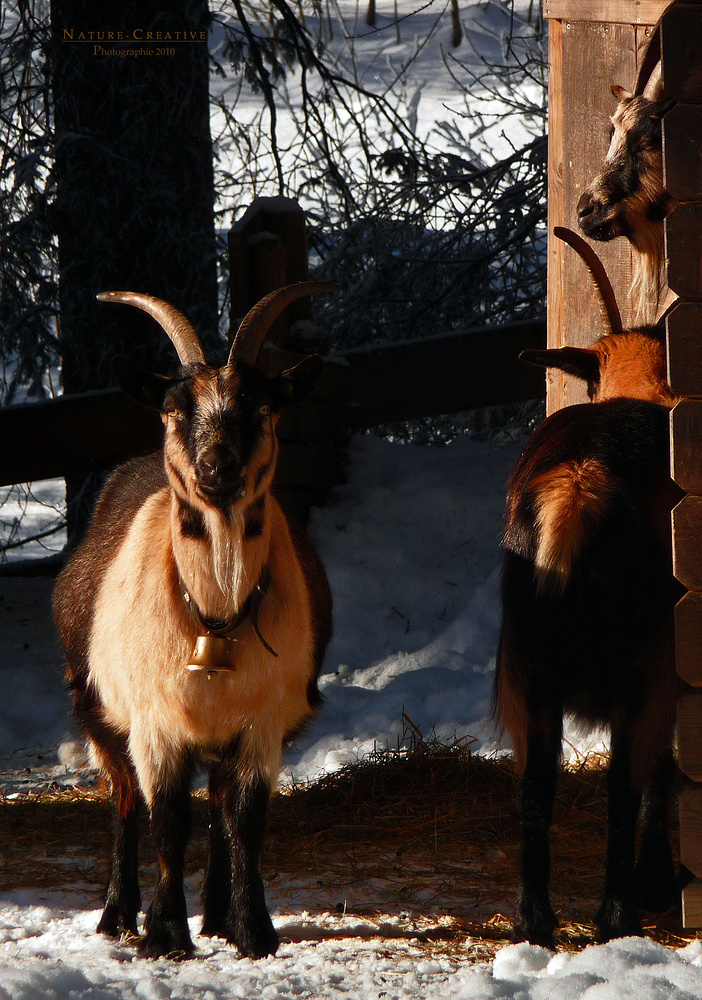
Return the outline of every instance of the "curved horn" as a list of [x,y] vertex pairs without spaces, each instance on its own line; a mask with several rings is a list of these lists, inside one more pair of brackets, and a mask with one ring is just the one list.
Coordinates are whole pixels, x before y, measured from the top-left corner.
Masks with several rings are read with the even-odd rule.
[[339,286],[333,283],[314,281],[308,281],[285,286],[266,295],[249,311],[242,321],[233,340],[228,363],[236,359],[255,365],[260,348],[271,325],[286,306],[300,298],[321,292],[339,291]]
[[607,276],[602,263],[592,248],[576,233],[564,227],[556,226],[553,231],[555,236],[569,245],[578,253],[588,269],[599,294],[604,320],[609,329],[609,333],[616,334],[622,332],[623,328],[621,317],[612,286]]
[[206,364],[204,353],[197,334],[187,318],[177,309],[165,301],[144,293],[122,291],[101,293],[96,296],[98,300],[105,302],[118,302],[132,305],[148,313],[159,323],[174,345],[181,363],[184,366],[196,363]]
[[654,75],[660,80],[660,57],[661,53],[660,36],[660,25],[657,25],[652,33],[641,61],[635,87],[634,94],[644,96],[650,99],[649,89]]
[[662,77],[662,65],[660,59],[654,66],[646,83],[642,96],[650,101],[657,102],[663,100],[665,94]]

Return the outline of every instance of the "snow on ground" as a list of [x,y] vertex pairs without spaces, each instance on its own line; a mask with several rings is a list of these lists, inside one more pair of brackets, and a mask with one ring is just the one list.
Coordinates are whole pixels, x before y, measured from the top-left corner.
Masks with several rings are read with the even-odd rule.
[[[520,107],[526,104],[541,108],[544,90],[534,77],[518,84],[512,79],[509,98],[504,100],[477,78],[482,76],[486,67],[524,64],[526,47],[534,48],[535,5],[528,0],[458,0],[463,41],[453,49],[450,0],[379,0],[375,27],[366,25],[368,0],[329,0],[320,7],[304,5],[306,26],[312,39],[322,38],[325,62],[346,80],[354,80],[367,91],[387,96],[408,129],[431,147],[447,149],[449,133],[476,162],[481,156],[491,162],[507,155],[534,137],[534,123],[528,124]],[[210,44],[211,53],[220,60],[222,73],[210,76],[211,95],[225,104],[228,113],[214,107],[210,119],[217,157],[225,163],[232,155],[226,118],[233,114],[237,124],[255,132],[262,107],[261,91],[242,82],[240,71],[231,72],[224,50],[224,31],[215,23]],[[300,122],[303,94],[300,74],[293,69],[284,80],[273,80],[276,108],[276,130],[284,176],[292,192],[302,182],[300,200],[304,209],[309,166],[300,171],[295,150],[306,129]],[[249,178],[239,179],[221,206],[238,213],[253,195],[274,195],[279,193],[270,155],[264,155],[269,125],[264,114],[262,134],[254,143],[258,170],[254,187]],[[372,145],[379,138],[383,147],[390,138],[386,120],[374,121],[368,101],[346,94],[349,105],[364,120]],[[329,125],[330,133],[344,132],[344,155],[350,158],[360,149],[359,140],[348,113],[337,107],[338,126]],[[320,88],[316,73],[311,71],[305,78],[305,87],[313,94]],[[479,140],[475,113],[483,115],[485,131]],[[223,3],[222,21],[231,17],[231,6]],[[507,43],[513,32],[512,47]]]
[[[99,911],[64,908],[49,899],[43,904],[5,902],[0,911],[0,999],[5,1000],[208,1000],[293,1000],[381,1000],[499,1000],[691,1000],[702,996],[702,941],[674,951],[646,939],[628,938],[588,948],[577,954],[556,954],[525,944],[506,946],[497,953],[492,966],[466,963],[459,948],[443,955],[431,952],[416,938],[379,937],[373,923],[328,916],[323,922],[327,936],[307,937],[308,926],[297,918],[275,918],[283,942],[276,956],[258,961],[237,958],[233,949],[220,940],[197,939],[197,958],[180,963],[164,959],[146,962],[135,958],[133,946],[94,935]],[[191,928],[194,935],[200,920],[192,919]]]

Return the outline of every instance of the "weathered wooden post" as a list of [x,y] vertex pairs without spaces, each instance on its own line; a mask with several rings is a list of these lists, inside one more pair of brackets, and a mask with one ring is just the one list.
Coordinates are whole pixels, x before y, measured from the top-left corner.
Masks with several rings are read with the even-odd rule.
[[[231,318],[232,334],[247,311],[267,293],[283,285],[308,279],[308,247],[304,212],[296,200],[280,197],[258,197],[234,225],[229,233],[228,246],[230,269]],[[268,340],[281,347],[285,344],[290,326],[299,320],[309,320],[311,316],[311,304],[309,299],[300,299],[287,308],[271,329]]]
[[[281,450],[276,472],[276,485],[289,506],[305,521],[311,505],[323,503],[329,488],[343,481],[350,426],[351,379],[349,366],[341,361],[327,360],[320,378],[310,397],[283,411],[277,429]],[[247,311],[267,293],[283,285],[308,279],[308,246],[304,212],[295,200],[283,197],[257,198],[231,230],[228,241],[230,269],[231,319],[231,337]],[[329,344],[322,330],[317,332],[311,323],[312,303],[310,299],[300,299],[289,306],[274,324],[269,333],[261,355],[264,366],[272,373],[293,366],[305,352],[326,354]]]
[[[680,203],[666,219],[665,230],[668,284],[680,298],[667,319],[669,381],[675,391],[684,397],[671,413],[671,462],[673,478],[688,494],[673,511],[673,552],[675,576],[689,589],[676,608],[676,656],[678,673],[692,688],[678,703],[678,756],[680,768],[696,782],[702,782],[702,6],[694,2],[673,3],[661,20],[661,43],[663,82],[667,95],[679,103],[663,118],[664,184],[670,195]],[[697,877],[683,892],[683,926],[702,927],[702,784],[685,790],[680,797],[681,860]]]

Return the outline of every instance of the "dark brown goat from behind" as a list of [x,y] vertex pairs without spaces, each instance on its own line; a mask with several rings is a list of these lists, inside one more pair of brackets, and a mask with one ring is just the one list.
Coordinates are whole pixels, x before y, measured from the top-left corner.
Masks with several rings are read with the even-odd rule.
[[[673,609],[681,591],[671,572],[670,511],[682,494],[669,476],[668,409],[675,399],[664,379],[664,349],[659,330],[652,329],[606,335],[592,348],[526,352],[528,360],[562,369],[586,381],[595,403],[568,407],[552,415],[534,432],[517,461],[508,485],[502,590],[503,616],[494,689],[495,715],[511,737],[518,769],[522,772],[523,838],[520,893],[514,927],[514,938],[553,947],[556,922],[549,895],[549,833],[565,714],[586,725],[610,727],[611,759],[609,770],[609,824],[604,895],[596,920],[601,939],[642,933],[636,907],[665,908],[674,896],[674,873],[667,829],[668,802],[673,768],[672,744],[678,686],[674,657]],[[635,830],[643,794],[640,855],[635,865]]]

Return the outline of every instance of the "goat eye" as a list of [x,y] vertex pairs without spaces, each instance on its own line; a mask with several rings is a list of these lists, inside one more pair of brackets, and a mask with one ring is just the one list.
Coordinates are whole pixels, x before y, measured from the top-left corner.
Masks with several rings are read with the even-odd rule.
[[168,416],[173,418],[176,422],[181,422],[185,420],[185,415],[182,411],[178,410],[170,410],[166,412]]
[[267,404],[262,404],[259,409],[259,413],[263,416],[268,416],[271,411],[271,407]]

